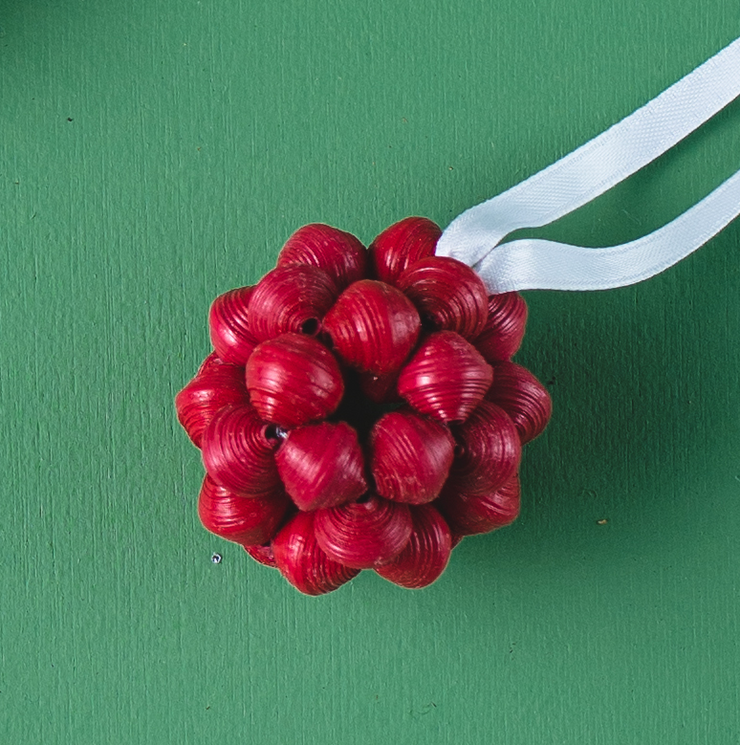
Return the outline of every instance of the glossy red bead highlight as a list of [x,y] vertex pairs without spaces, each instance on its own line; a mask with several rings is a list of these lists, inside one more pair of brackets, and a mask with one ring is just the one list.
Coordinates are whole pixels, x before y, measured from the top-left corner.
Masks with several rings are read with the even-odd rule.
[[258,343],[256,337],[251,333],[249,320],[248,305],[255,287],[243,287],[226,292],[215,299],[211,306],[209,313],[209,331],[212,344],[219,358],[226,362],[244,366],[251,353]]
[[408,217],[394,224],[379,234],[368,248],[371,267],[376,278],[388,284],[394,284],[400,275],[410,266],[420,259],[433,255],[442,232],[438,225],[424,217]]
[[312,265],[323,270],[333,279],[340,290],[365,276],[367,264],[367,250],[355,236],[324,224],[305,225],[293,233],[282,248],[277,260],[277,266],[300,264]]
[[265,275],[255,287],[250,299],[248,309],[251,333],[259,342],[271,339],[288,332],[301,333],[315,337],[320,331],[322,319],[334,302],[338,294],[336,285],[326,272],[313,266],[299,264],[280,266]]
[[462,425],[453,428],[453,433],[458,444],[457,452],[448,484],[468,494],[486,494],[495,491],[512,477],[518,469],[521,456],[521,446],[518,434],[514,424],[503,409],[487,401],[482,401]]
[[214,418],[204,434],[202,442],[202,457],[207,472],[216,483],[239,495],[248,496],[261,496],[274,491],[280,484],[273,453],[278,441],[270,438],[265,423],[260,420],[254,409],[242,405],[223,408]]
[[315,596],[327,593],[337,589],[357,575],[359,570],[348,567],[329,558],[317,543],[314,531],[314,516],[318,513],[308,512],[298,512],[280,531],[271,544],[275,561],[279,570],[288,581],[302,593]]
[[442,331],[430,335],[420,346],[399,376],[398,389],[401,396],[416,410],[445,423],[463,422],[480,402],[488,390],[493,379],[493,372],[491,367],[470,343],[454,332]]
[[195,446],[200,447],[203,434],[215,415],[225,406],[235,404],[248,405],[248,395],[244,381],[243,368],[220,360],[214,352],[204,362],[196,375],[176,396],[175,403],[178,419]]
[[447,487],[435,504],[446,519],[453,533],[462,536],[486,533],[510,524],[516,519],[520,510],[520,479],[515,475],[493,493],[486,495],[469,495]]
[[535,376],[526,368],[511,362],[504,362],[494,366],[494,383],[485,397],[506,411],[514,423],[519,434],[522,444],[526,444],[540,435],[547,425],[552,413],[552,403],[549,393]]
[[358,569],[371,568],[389,561],[401,552],[409,540],[412,529],[411,514],[407,505],[389,501],[372,494],[367,500],[316,512],[315,527],[316,538],[320,546],[330,558],[346,566]]
[[288,493],[299,509],[306,511],[336,506],[357,499],[368,490],[364,474],[364,458],[355,430],[344,422],[333,423],[323,422],[291,430],[275,455],[279,475]]
[[324,321],[324,330],[330,336],[335,351],[348,365],[375,375],[388,375],[398,370],[406,359],[417,341],[421,326],[419,315],[411,301],[397,289],[384,283],[371,280],[362,280],[353,284],[342,293],[333,307],[327,314]]
[[525,331],[528,312],[526,303],[522,297],[515,292],[492,295],[488,298],[488,309],[486,322],[483,329],[475,339],[473,343],[487,361],[493,363],[508,360],[517,352],[521,344]]
[[412,412],[400,410],[385,415],[376,423],[370,435],[370,466],[378,494],[390,500],[418,505],[432,501],[438,496],[447,477],[453,460],[454,441],[447,428],[435,421],[424,418]]
[[206,476],[203,482],[198,503],[198,513],[203,526],[211,532],[225,539],[247,546],[251,546],[263,544],[273,538],[291,502],[280,488],[267,497],[251,498],[239,496],[214,482],[210,477]]
[[292,428],[326,417],[337,408],[344,392],[343,378],[338,363],[330,351],[315,339],[294,333],[287,333],[277,338],[261,343],[252,354],[246,366],[246,380],[251,402],[263,420],[283,427]]
[[430,504],[411,508],[413,527],[409,541],[401,553],[389,562],[374,569],[380,576],[397,585],[410,589],[418,589],[430,585],[440,577],[448,563],[452,548],[451,532],[442,515]]
[[398,278],[397,285],[417,307],[422,318],[430,323],[435,330],[450,330],[458,333],[465,338],[470,339],[480,334],[485,326],[488,315],[488,300],[486,288],[477,273],[468,266],[452,258],[432,256],[416,261]]

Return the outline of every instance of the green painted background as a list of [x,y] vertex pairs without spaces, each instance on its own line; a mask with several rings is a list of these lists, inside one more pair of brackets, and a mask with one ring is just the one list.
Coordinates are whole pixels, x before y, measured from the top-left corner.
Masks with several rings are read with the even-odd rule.
[[[263,743],[311,745],[452,743],[725,744],[740,742],[740,596],[740,224],[735,224],[690,259],[644,285],[598,294],[527,293],[532,320],[519,359],[549,384],[556,413],[548,432],[525,450],[523,514],[514,527],[462,543],[442,580],[423,592],[404,591],[367,572],[332,596],[310,599],[200,527],[194,507],[202,471],[198,456],[176,423],[171,400],[208,351],[206,312],[215,294],[256,280],[270,268],[284,239],[302,223],[325,220],[370,241],[384,226],[411,213],[429,216],[444,225],[463,210],[545,166],[627,114],[740,34],[737,0],[456,0],[384,0],[368,3],[286,0],[0,0],[0,505],[0,742],[15,745]],[[657,164],[542,235],[601,246],[642,235],[678,214],[740,167],[740,105],[735,105]]]

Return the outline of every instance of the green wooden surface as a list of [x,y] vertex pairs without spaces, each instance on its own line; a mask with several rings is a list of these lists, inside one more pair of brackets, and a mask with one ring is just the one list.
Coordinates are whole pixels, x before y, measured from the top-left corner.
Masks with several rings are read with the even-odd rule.
[[[511,529],[462,542],[442,580],[424,592],[403,591],[367,572],[332,596],[310,599],[201,528],[194,509],[202,465],[174,418],[172,399],[208,351],[206,311],[216,293],[257,280],[272,264],[283,240],[302,223],[325,220],[369,240],[386,225],[411,213],[446,223],[463,210],[545,166],[636,108],[740,34],[737,0],[411,1],[363,3],[280,0],[129,0],[0,0],[0,462],[3,466],[0,577],[0,742],[16,744],[187,743],[343,744],[494,743],[684,744],[740,742],[738,575],[740,558],[740,225],[735,224],[681,265],[640,286],[597,294],[527,293],[531,322],[519,359],[550,385],[556,413],[548,432],[525,450],[523,514]],[[640,235],[674,217],[740,167],[740,105],[734,105],[679,148],[605,197],[541,234],[603,246]]]

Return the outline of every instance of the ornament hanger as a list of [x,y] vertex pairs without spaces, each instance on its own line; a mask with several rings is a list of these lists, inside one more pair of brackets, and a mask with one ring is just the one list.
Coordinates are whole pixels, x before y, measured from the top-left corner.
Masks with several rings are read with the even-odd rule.
[[475,268],[492,294],[526,289],[603,290],[634,284],[662,272],[706,243],[740,214],[740,170],[701,201],[667,225],[642,238],[617,246],[598,249],[581,247],[539,239],[523,239],[501,244],[502,239],[515,230],[543,227],[585,205],[665,153],[740,96],[740,38],[638,110],[560,160],[503,193],[462,213],[447,227],[439,241],[436,255],[453,257]]

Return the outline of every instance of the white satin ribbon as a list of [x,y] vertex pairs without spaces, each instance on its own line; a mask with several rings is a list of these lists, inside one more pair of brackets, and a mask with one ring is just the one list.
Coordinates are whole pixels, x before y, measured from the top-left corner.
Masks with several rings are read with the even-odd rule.
[[518,240],[501,244],[503,237],[518,229],[542,227],[581,207],[660,156],[740,96],[740,38],[632,114],[560,160],[503,193],[461,214],[446,228],[438,244],[436,255],[452,256],[476,268],[491,293],[528,289],[595,290],[624,286],[644,280],[672,266],[708,241],[740,214],[740,170],[700,202],[667,225],[638,240],[608,248],[585,248],[539,239]]

